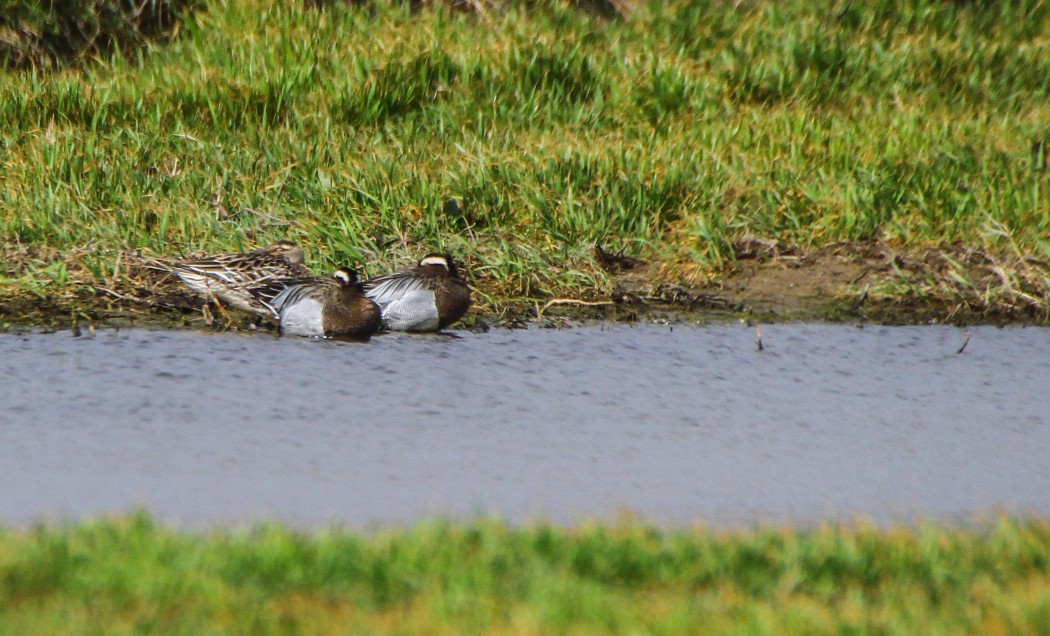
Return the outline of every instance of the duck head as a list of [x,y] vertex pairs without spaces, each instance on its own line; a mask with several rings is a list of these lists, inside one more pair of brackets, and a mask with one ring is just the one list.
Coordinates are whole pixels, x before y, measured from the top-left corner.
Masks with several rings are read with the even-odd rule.
[[458,277],[458,269],[453,258],[450,254],[430,253],[423,257],[418,264],[418,268],[432,275],[448,275],[454,277]]
[[358,285],[360,281],[358,273],[354,269],[347,267],[340,267],[333,273],[333,277],[339,281],[342,286],[351,286]]
[[305,259],[304,251],[296,243],[289,241],[282,240],[275,242],[260,251],[270,255],[282,257],[291,264],[296,265],[304,263]]

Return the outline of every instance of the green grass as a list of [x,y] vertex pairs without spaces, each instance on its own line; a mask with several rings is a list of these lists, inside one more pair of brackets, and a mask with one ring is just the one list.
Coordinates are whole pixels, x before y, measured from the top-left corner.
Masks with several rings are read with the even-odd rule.
[[[841,241],[880,241],[905,252],[960,244],[1019,263],[1050,258],[1050,6],[1041,0],[990,3],[911,0],[907,2],[639,2],[623,18],[606,20],[559,2],[493,4],[482,16],[451,12],[436,5],[414,13],[401,3],[310,9],[295,2],[210,0],[172,42],[76,69],[0,73],[0,233],[7,246],[0,282],[13,294],[59,294],[87,281],[123,286],[122,246],[162,255],[247,248],[282,237],[304,243],[312,266],[324,272],[349,261],[372,275],[405,265],[430,249],[449,250],[465,258],[484,305],[494,308],[551,295],[601,296],[612,283],[593,258],[594,243],[663,264],[662,277],[686,283],[733,266],[736,241],[751,235],[809,248]],[[1036,269],[1026,292],[1046,302],[1050,269]]]
[[420,523],[412,528],[364,533],[334,530],[307,535],[272,524],[249,530],[193,534],[160,527],[144,514],[125,518],[0,533],[0,632],[21,634],[148,633],[192,634],[253,633],[595,634],[600,633],[713,634],[1045,634],[1050,624],[1050,527],[1044,522],[1006,518],[970,530],[929,525],[911,529],[877,529],[861,525],[826,527],[812,530],[766,529],[731,533],[697,529],[660,530],[634,522],[564,528],[542,525],[516,529],[494,521]]

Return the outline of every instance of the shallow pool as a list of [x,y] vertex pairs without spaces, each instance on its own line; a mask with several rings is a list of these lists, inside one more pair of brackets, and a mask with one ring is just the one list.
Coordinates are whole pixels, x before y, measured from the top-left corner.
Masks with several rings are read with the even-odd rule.
[[963,330],[946,327],[867,327],[791,324],[763,326],[764,352],[756,350],[754,330],[742,325],[700,326],[618,325],[460,333],[456,337],[383,335],[366,344],[277,338],[264,334],[205,334],[188,331],[110,330],[74,337],[69,332],[0,335],[0,523],[15,525],[148,508],[165,522],[194,527],[278,519],[309,528],[335,521],[353,526],[409,522],[425,517],[497,514],[516,523],[541,518],[563,523],[632,511],[653,522],[729,526],[787,522],[807,524],[861,517],[879,522],[925,519],[963,521],[1002,510],[1050,516],[1050,329],[976,327],[962,355]]

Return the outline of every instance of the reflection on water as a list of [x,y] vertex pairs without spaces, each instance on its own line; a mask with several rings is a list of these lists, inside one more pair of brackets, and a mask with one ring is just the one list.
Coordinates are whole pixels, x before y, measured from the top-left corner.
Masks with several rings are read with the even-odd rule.
[[651,521],[722,525],[867,517],[882,521],[924,518],[961,519],[1002,509],[1050,515],[1050,408],[1050,329],[977,328],[964,354],[956,355],[964,333],[947,327],[892,328],[813,325],[764,325],[765,352],[755,351],[753,331],[741,325],[701,328],[609,325],[570,329],[461,333],[459,338],[384,334],[363,345],[254,335],[132,330],[98,332],[94,338],[57,334],[0,335],[0,523],[118,512],[145,505],[165,521],[195,526],[275,518],[310,527],[337,520],[354,526],[414,520],[425,516],[494,513],[514,521],[545,518],[564,523],[630,508]]

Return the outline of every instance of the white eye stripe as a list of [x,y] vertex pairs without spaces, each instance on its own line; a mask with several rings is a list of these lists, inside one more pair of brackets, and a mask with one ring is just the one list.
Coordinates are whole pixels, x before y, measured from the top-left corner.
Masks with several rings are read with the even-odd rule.
[[436,265],[448,269],[448,262],[444,256],[429,256],[424,258],[419,262],[419,266],[423,267],[424,266]]

